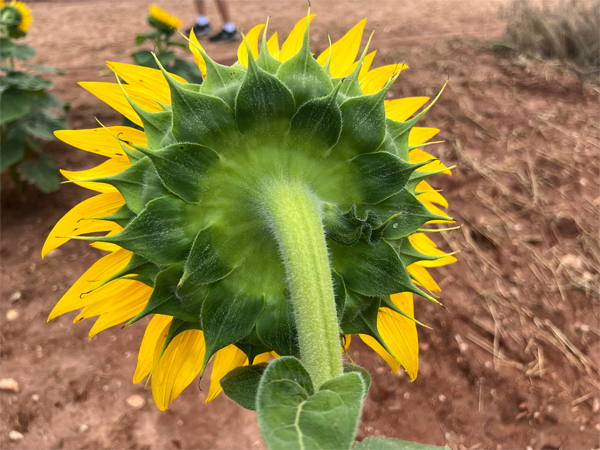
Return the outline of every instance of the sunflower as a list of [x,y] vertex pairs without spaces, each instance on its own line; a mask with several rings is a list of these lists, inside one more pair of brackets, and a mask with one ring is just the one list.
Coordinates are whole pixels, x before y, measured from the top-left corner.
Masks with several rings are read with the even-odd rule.
[[150,14],[148,19],[153,26],[156,26],[162,29],[166,27],[166,30],[176,29],[180,28],[182,24],[181,20],[176,17],[171,15],[164,10],[153,4],[150,9]]
[[10,31],[20,30],[22,36],[27,32],[32,21],[30,11],[23,2],[13,0],[7,4],[3,1],[0,1],[0,15],[3,20],[7,20],[13,22],[8,25],[9,32]]
[[264,23],[250,29],[238,51],[238,61],[231,67],[220,66],[208,57],[192,33],[190,47],[205,81],[197,86],[164,71],[108,61],[107,65],[127,84],[83,81],[80,85],[145,130],[119,126],[56,132],[56,136],[67,144],[108,158],[96,168],[78,172],[61,171],[68,180],[99,193],[75,206],[53,227],[42,251],[42,257],[74,237],[90,241],[93,247],[108,253],[87,270],[54,307],[49,319],[81,309],[74,322],[97,316],[89,338],[110,327],[150,317],[139,352],[134,384],[149,376],[156,405],[163,410],[199,375],[214,356],[207,403],[221,392],[220,380],[235,367],[263,362],[279,355],[299,355],[294,314],[289,303],[289,284],[273,234],[269,201],[277,201],[291,185],[302,184],[298,192],[317,202],[332,269],[332,281],[341,331],[340,350],[344,351],[356,333],[396,371],[403,367],[414,381],[418,370],[418,348],[413,293],[438,302],[422,290],[441,291],[427,269],[454,262],[456,258],[439,250],[422,226],[427,223],[449,223],[453,220],[442,210],[448,203],[425,179],[451,170],[420,148],[440,130],[413,126],[428,108],[418,112],[430,99],[418,97],[384,100],[388,88],[406,66],[393,65],[371,68],[376,51],[359,53],[366,18],[314,59],[308,46],[309,17],[298,22],[280,48],[276,31],[268,40]]

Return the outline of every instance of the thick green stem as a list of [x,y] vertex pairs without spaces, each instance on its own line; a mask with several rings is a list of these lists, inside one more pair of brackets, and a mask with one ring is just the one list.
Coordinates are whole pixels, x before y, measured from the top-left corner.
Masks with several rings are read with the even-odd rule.
[[333,286],[325,237],[318,204],[313,194],[299,183],[288,180],[275,180],[265,185],[264,196],[264,206],[281,253],[286,272],[288,287],[290,291],[298,333],[301,358],[316,388],[326,381],[343,374],[339,328],[337,320]]

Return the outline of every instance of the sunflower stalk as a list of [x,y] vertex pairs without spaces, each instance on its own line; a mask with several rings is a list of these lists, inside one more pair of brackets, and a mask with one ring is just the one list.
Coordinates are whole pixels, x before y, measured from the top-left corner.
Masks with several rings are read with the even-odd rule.
[[277,180],[267,184],[264,204],[284,263],[298,332],[298,338],[302,362],[310,375],[315,387],[319,387],[326,381],[343,374],[340,347],[340,333],[337,319],[333,285],[324,231],[318,204],[313,194],[299,183],[287,180]]

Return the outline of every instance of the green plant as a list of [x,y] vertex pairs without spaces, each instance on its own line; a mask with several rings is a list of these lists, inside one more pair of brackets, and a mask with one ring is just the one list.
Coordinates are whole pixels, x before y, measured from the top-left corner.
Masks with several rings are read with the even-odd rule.
[[154,50],[139,50],[131,55],[137,65],[158,69],[158,66],[153,55],[154,52],[161,65],[171,73],[177,74],[192,83],[202,83],[202,76],[198,68],[193,62],[177,57],[174,48],[180,48],[186,51],[189,51],[187,44],[173,39],[173,35],[181,25],[181,21],[153,4],[150,9],[150,13],[148,17],[148,22],[153,30],[136,36],[135,42],[138,46],[149,40],[154,46]]
[[[31,71],[60,74],[64,72],[53,68],[23,63],[35,55],[35,48],[25,44],[20,44],[14,41],[25,36],[28,29],[19,25],[24,21],[29,22],[27,10],[22,3],[12,2],[1,9],[2,24],[0,42],[0,143],[1,147],[0,171],[9,170],[20,195],[23,196],[22,178],[33,181],[42,192],[47,193],[58,190],[61,178],[58,166],[50,155],[44,152],[44,141],[54,139],[54,131],[68,127],[62,115],[68,110],[68,105],[55,98],[48,90],[53,87],[53,82]],[[16,61],[22,61],[23,70],[17,68]]]

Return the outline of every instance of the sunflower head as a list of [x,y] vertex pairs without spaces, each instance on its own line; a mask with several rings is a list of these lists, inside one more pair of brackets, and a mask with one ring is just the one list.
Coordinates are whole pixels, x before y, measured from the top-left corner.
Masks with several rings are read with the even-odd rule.
[[10,37],[15,38],[25,37],[32,20],[30,11],[23,2],[12,0],[10,3],[0,2],[0,15],[2,26],[6,28]]
[[[270,354],[300,356],[294,311],[290,299],[290,283],[278,245],[276,224],[287,219],[291,225],[302,219],[303,210],[284,205],[291,214],[282,218],[278,207],[286,199],[303,198],[319,215],[327,246],[340,335],[359,334],[394,365],[407,367],[412,378],[416,377],[415,352],[408,355],[386,336],[401,323],[416,345],[412,293],[438,302],[418,286],[433,286],[424,274],[409,267],[424,260],[431,265],[447,256],[433,246],[420,230],[426,222],[447,222],[452,219],[429,202],[440,202],[424,180],[449,169],[416,147],[431,137],[430,129],[414,127],[428,108],[411,117],[428,99],[422,98],[391,104],[384,97],[405,66],[391,65],[369,71],[374,53],[357,54],[365,20],[315,59],[308,46],[311,15],[298,23],[280,50],[276,35],[269,40],[264,24],[250,30],[238,52],[239,61],[228,67],[212,61],[192,34],[191,49],[205,77],[203,84],[191,84],[164,71],[108,63],[127,86],[88,83],[84,85],[144,128],[144,134],[123,127],[59,133],[57,137],[86,149],[100,148],[88,139],[112,143],[114,164],[121,168],[65,175],[75,182],[104,193],[54,229],[43,252],[51,250],[75,234],[111,252],[114,268],[102,283],[80,284],[87,292],[77,304],[76,290],[56,307],[51,317],[84,306],[78,320],[111,312],[95,331],[127,320],[128,326],[147,316],[154,316],[141,374],[172,372],[174,345],[193,354],[193,374],[203,371],[210,359],[227,351],[229,368],[260,361]],[[105,297],[117,296],[118,284],[128,284],[132,300],[117,310]],[[164,406],[181,391],[172,384],[167,394],[161,390],[159,405]],[[84,237],[80,235],[96,231],[110,231],[106,236]]]
[[181,20],[176,17],[171,15],[164,10],[153,4],[150,9],[150,13],[148,17],[148,21],[150,25],[165,33],[173,34],[176,29],[180,28],[182,24]]

